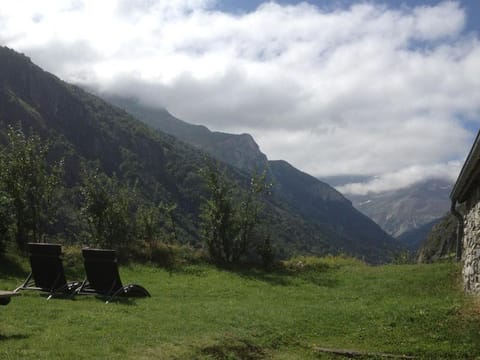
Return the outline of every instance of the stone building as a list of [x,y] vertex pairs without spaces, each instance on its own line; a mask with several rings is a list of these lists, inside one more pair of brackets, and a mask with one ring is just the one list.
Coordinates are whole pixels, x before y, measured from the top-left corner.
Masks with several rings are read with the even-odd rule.
[[[454,186],[450,196],[452,203],[451,211],[458,219],[457,244],[457,257],[463,259],[463,272],[464,287],[467,292],[480,294],[480,132],[479,132]],[[465,210],[462,214],[456,210],[459,204],[464,204]]]

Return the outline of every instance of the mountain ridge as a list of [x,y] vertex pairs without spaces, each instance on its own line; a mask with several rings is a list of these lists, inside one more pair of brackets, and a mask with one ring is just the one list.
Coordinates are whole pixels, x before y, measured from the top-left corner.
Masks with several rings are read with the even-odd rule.
[[197,148],[204,150],[216,158],[224,162],[243,170],[249,171],[256,169],[260,171],[267,167],[267,156],[261,152],[259,147],[250,134],[232,134],[209,130],[205,125],[197,125],[188,123],[170,114],[166,109],[160,108],[154,108],[141,104],[137,99],[131,98],[126,98],[104,94],[99,94],[100,97],[123,109],[150,126],[156,129],[176,137],[181,140]]

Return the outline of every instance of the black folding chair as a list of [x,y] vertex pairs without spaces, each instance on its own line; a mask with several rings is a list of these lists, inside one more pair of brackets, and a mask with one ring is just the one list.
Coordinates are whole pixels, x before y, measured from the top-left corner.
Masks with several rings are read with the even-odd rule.
[[24,283],[14,290],[16,292],[20,290],[36,290],[50,293],[47,300],[56,295],[74,295],[76,289],[82,284],[79,282],[67,282],[61,257],[62,250],[60,245],[56,244],[38,243],[29,243],[28,247],[30,254],[30,259],[31,271]]
[[83,253],[86,278],[77,291],[78,294],[97,294],[108,298],[106,303],[108,303],[113,299],[119,297],[150,297],[150,293],[142,286],[135,284],[123,285],[120,278],[115,250],[95,249],[86,248],[81,250]]

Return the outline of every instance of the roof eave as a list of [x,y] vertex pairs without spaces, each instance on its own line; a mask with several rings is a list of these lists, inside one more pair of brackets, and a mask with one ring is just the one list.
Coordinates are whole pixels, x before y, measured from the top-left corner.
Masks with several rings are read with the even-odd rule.
[[473,145],[468,155],[457,179],[452,190],[450,195],[450,199],[454,202],[458,202],[460,203],[466,201],[466,195],[473,180],[473,175],[475,174],[475,170],[480,159],[480,130],[477,135]]

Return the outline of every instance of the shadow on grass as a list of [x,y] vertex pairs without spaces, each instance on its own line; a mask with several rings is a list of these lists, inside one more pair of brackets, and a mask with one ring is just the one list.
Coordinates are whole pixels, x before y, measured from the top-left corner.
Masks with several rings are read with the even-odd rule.
[[207,346],[201,349],[201,353],[210,357],[217,360],[241,359],[250,360],[258,360],[266,358],[266,354],[264,350],[260,347],[247,340],[241,340],[229,339],[228,341],[224,341],[218,344]]
[[26,277],[27,274],[20,264],[16,261],[7,256],[3,255],[0,255],[0,274],[4,276],[21,277]]
[[209,267],[206,265],[187,265],[185,266],[178,267],[167,269],[166,269],[171,276],[173,274],[190,275],[198,277],[204,277],[208,275]]
[[277,270],[269,272],[270,271],[261,270],[253,268],[245,269],[237,270],[232,271],[249,280],[254,280],[261,281],[267,283],[271,285],[280,286],[292,286],[295,280],[294,277],[286,272]]
[[75,296],[74,298],[73,294],[65,293],[66,294],[60,293],[56,293],[49,299],[48,299],[51,294],[47,292],[40,292],[39,290],[39,296],[49,301],[62,300],[75,300]]
[[[110,296],[101,295],[92,293],[93,294],[56,294],[50,299],[47,300],[49,301],[64,300],[68,300],[72,301],[79,300],[87,298],[94,298],[95,300],[110,304],[111,303],[116,303],[124,305],[134,306],[137,305],[136,301],[140,297],[126,297],[118,296],[112,299]],[[42,297],[46,300],[51,294],[42,292],[40,295]]]
[[[133,297],[121,297],[121,296],[113,298],[112,300],[110,296],[96,295],[94,295],[94,296],[96,300],[101,301],[108,305],[109,304],[114,304],[112,303],[130,306],[136,306],[137,304],[136,300],[139,298]],[[88,296],[90,295],[85,295]]]
[[17,340],[21,340],[29,338],[29,336],[23,334],[19,334],[7,335],[0,334],[0,341]]
[[239,266],[224,268],[223,269],[240,275],[241,276],[246,279],[261,281],[276,286],[291,286],[295,284],[300,280],[317,286],[331,288],[336,287],[339,283],[332,272],[333,268],[323,263],[321,266],[291,269],[280,265],[268,270],[254,266]]
[[128,298],[116,298],[112,299],[104,297],[99,297],[100,299],[108,304],[113,303],[125,305],[130,306],[137,306],[136,299]]

